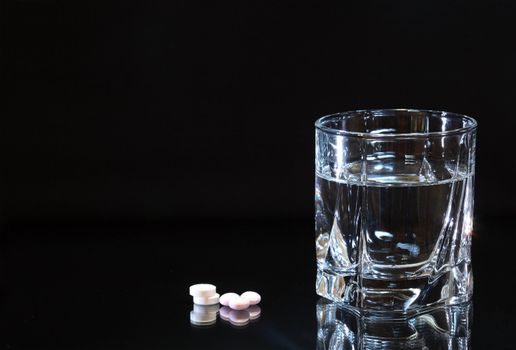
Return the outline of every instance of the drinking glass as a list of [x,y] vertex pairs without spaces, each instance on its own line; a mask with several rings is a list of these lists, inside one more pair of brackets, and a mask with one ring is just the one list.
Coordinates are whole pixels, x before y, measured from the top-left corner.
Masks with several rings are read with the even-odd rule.
[[471,265],[471,243],[473,224],[473,205],[476,123],[473,118],[455,113],[426,110],[396,109],[352,111],[325,116],[316,121],[316,146],[315,217],[317,274],[316,291],[321,296],[356,309],[378,311],[406,311],[434,305],[455,305],[471,300],[473,288]]

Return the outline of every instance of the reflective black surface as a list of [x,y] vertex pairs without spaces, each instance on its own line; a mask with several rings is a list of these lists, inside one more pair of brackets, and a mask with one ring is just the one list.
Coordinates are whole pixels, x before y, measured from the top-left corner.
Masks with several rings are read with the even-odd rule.
[[[314,119],[326,114],[362,108],[431,108],[473,115],[479,122],[475,209],[483,215],[506,215],[506,219],[477,217],[473,247],[475,286],[471,343],[475,349],[514,349],[515,305],[511,284],[516,274],[513,220],[516,209],[516,187],[505,185],[515,166],[509,156],[513,145],[516,46],[514,42],[516,1],[402,1],[278,2],[112,1],[23,0],[2,2],[0,14],[6,35],[2,36],[3,80],[8,88],[2,106],[2,159],[0,189],[0,349],[314,349],[319,344],[316,311],[313,212]],[[214,282],[222,292],[254,289],[263,294],[260,318],[239,329],[219,318],[213,326],[201,329],[190,324],[191,299],[187,287],[198,282]],[[181,224],[126,226],[81,226],[80,222],[159,222],[184,220]],[[288,219],[308,218],[305,222],[266,220]],[[46,226],[21,226],[47,222]]]
[[472,303],[470,302],[457,306],[446,306],[438,307],[404,318],[371,317],[355,314],[344,308],[339,308],[337,304],[321,299],[317,306],[318,330],[318,338],[317,349],[404,349],[408,348],[415,349],[441,349],[460,350],[471,349],[471,341]]
[[[333,310],[314,293],[315,264],[312,221],[300,222],[239,222],[185,223],[157,226],[121,227],[80,227],[76,226],[8,227],[3,232],[1,245],[0,348],[9,349],[321,349],[329,344],[331,336],[324,338],[325,329],[336,330],[327,322]],[[377,337],[390,338],[389,343],[382,343],[383,348],[416,348],[442,349],[476,348],[514,349],[513,336],[515,304],[511,287],[515,272],[511,221],[507,219],[477,219],[473,252],[475,287],[472,318],[453,331],[444,329],[450,325],[450,316],[425,317],[399,325],[366,322],[342,311],[334,311],[341,323],[337,328],[350,330],[334,337],[333,344],[359,338],[364,340],[362,349],[375,348],[364,342],[370,338],[378,349]],[[187,286],[201,281],[216,284],[219,292],[255,290],[262,294],[261,315],[242,327],[238,327],[218,316],[213,326],[201,327],[190,324],[190,312],[193,308]],[[418,339],[408,345],[404,343],[416,330]],[[321,314],[325,311],[327,316],[321,324]]]

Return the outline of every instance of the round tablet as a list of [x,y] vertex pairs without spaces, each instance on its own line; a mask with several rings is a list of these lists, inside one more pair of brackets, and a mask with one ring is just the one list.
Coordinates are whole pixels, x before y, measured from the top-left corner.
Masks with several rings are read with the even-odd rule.
[[229,317],[230,322],[235,325],[245,325],[249,323],[250,317],[249,312],[246,310],[231,310]]
[[241,294],[241,297],[246,299],[248,300],[250,305],[254,305],[258,304],[261,300],[261,296],[257,293],[252,291],[248,291]]
[[250,319],[253,320],[254,320],[260,317],[261,312],[261,308],[259,306],[255,305],[251,306],[245,311],[248,311],[250,315]]
[[195,297],[194,295],[193,300],[194,304],[203,305],[211,305],[218,304],[219,302],[219,295],[220,294],[216,293],[212,296],[208,297]]
[[226,293],[221,296],[220,295],[219,301],[223,306],[227,306],[229,305],[229,301],[234,298],[239,297],[239,295],[235,293]]
[[229,307],[233,309],[234,310],[243,310],[248,308],[250,304],[248,299],[247,299],[240,297],[235,297],[237,298],[232,298],[229,302]]
[[208,297],[212,296],[216,294],[216,286],[215,286],[211,284],[196,284],[189,287],[189,294],[194,297]]
[[225,306],[224,305],[221,309],[220,307],[219,313],[220,317],[224,320],[229,320],[230,312],[232,311],[229,307]]
[[210,313],[199,313],[192,311],[190,313],[190,320],[192,324],[199,325],[210,325],[215,323],[216,321],[216,314]]

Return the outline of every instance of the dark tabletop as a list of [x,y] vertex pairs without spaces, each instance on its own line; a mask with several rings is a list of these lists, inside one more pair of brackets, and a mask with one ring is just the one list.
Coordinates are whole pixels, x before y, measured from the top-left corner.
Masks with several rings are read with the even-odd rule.
[[[0,263],[1,272],[0,287],[0,347],[6,349],[304,349],[323,349],[325,330],[318,329],[318,313],[325,304],[314,292],[315,264],[313,240],[313,226],[311,222],[243,222],[191,222],[162,225],[58,225],[6,227],[2,235]],[[511,289],[516,270],[513,260],[513,233],[509,219],[477,219],[473,250],[475,285],[472,322],[462,332],[460,341],[477,349],[514,349],[513,337],[516,306]],[[193,307],[188,291],[189,285],[202,282],[213,283],[220,292],[255,290],[262,294],[261,316],[243,327],[237,327],[219,317],[214,325],[201,327],[190,324],[190,312]]]

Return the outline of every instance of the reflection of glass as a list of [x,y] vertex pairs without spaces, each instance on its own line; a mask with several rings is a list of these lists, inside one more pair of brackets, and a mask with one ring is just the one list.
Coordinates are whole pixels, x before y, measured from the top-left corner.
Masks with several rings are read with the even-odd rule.
[[383,349],[387,350],[394,349],[449,350],[462,350],[471,349],[470,339],[471,333],[470,328],[472,320],[472,303],[455,306],[439,307],[417,315],[403,319],[396,319],[364,317],[344,308],[339,308],[337,304],[321,298],[317,305],[317,317],[318,323],[317,350],[340,350],[351,349],[358,350],[373,349]]
[[470,251],[473,216],[473,194],[476,121],[466,116],[445,112],[415,110],[372,110],[341,113],[324,117],[316,121],[316,186],[315,201],[316,211],[317,293],[326,298],[365,310],[407,311],[438,304],[454,305],[468,301],[472,294],[471,256]]

